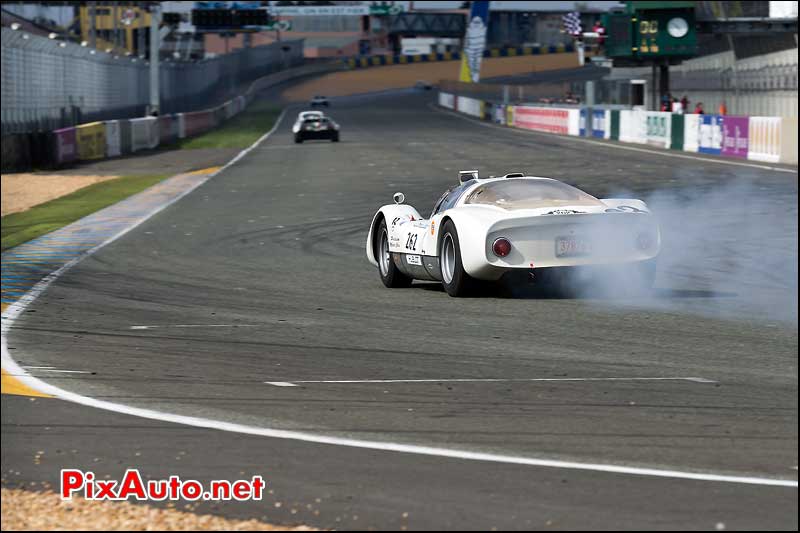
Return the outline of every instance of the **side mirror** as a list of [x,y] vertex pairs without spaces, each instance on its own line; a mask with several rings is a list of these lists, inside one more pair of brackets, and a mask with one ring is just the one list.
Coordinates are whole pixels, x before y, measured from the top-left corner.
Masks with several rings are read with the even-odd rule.
[[402,192],[398,192],[393,195],[393,199],[396,205],[397,204],[401,204],[405,201],[405,197],[403,193]]

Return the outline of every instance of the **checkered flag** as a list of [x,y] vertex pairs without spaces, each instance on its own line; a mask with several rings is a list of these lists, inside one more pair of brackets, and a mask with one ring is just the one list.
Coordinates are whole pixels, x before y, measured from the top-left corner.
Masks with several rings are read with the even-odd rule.
[[562,19],[564,28],[566,32],[574,37],[578,37],[581,35],[582,31],[580,18],[580,14],[577,12],[572,12],[564,15]]

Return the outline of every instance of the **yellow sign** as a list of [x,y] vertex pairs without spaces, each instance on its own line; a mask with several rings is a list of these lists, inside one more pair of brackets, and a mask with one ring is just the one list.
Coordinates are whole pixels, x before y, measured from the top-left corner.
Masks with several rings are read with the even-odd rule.
[[81,125],[76,128],[76,138],[78,155],[78,159],[83,160],[100,159],[105,157],[106,139],[105,124],[101,122],[92,123]]

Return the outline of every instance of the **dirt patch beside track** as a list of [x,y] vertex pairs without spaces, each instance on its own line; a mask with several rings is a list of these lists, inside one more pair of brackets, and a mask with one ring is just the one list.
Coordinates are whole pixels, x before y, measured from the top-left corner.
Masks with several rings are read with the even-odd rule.
[[[314,531],[306,526],[291,527],[271,525],[257,520],[233,520],[211,515],[201,515],[190,513],[192,504],[185,504],[187,511],[182,511],[172,508],[163,509],[124,502],[98,501],[89,501],[82,498],[76,498],[70,501],[62,501],[57,493],[2,488],[2,530],[9,530],[160,530],[165,531],[188,530],[266,531]],[[167,507],[175,505],[168,502]]]
[[46,175],[27,173],[2,175],[1,181],[2,185],[2,216],[24,211],[34,206],[65,195],[92,184],[117,178],[117,175]]

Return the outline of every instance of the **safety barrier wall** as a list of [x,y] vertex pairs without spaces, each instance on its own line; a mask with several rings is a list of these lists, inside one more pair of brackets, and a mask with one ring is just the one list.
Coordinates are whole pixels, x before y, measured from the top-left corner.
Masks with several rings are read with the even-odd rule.
[[643,144],[647,144],[647,127],[645,111],[637,109],[632,110],[620,110],[620,129],[619,140],[625,142]]
[[780,162],[797,165],[798,161],[798,118],[782,118],[781,139],[781,145]]
[[455,105],[455,99],[454,95],[449,93],[443,92],[439,92],[438,99],[439,105],[446,108],[450,109],[454,109]]
[[93,122],[95,123],[84,124],[75,128],[78,157],[79,160],[88,160],[101,159],[106,157],[106,137],[105,124],[102,122]]
[[55,144],[54,160],[56,164],[61,165],[76,161],[78,154],[76,138],[76,129],[73,127],[69,127],[53,131]]
[[798,161],[798,119],[791,117],[734,116],[706,115],[645,111],[641,109],[615,109],[546,107],[527,105],[502,105],[486,101],[479,101],[451,93],[439,92],[440,106],[513,127],[550,133],[617,140],[628,143],[649,144],[666,149],[717,155],[735,158],[796,165]]
[[457,96],[456,106],[457,110],[465,114],[480,118],[481,116],[482,102],[479,100],[462,96]]
[[105,122],[105,142],[106,144],[105,149],[107,157],[111,157],[120,156],[122,153],[122,143],[120,121],[116,120]]
[[717,155],[721,153],[722,139],[721,121],[722,117],[714,115],[703,115],[699,120],[699,143],[698,152]]
[[179,124],[180,122],[177,116],[173,115],[167,115],[158,117],[158,144],[169,144],[177,141],[179,137]]
[[276,84],[295,78],[342,69],[341,62],[335,61],[328,63],[319,63],[289,69],[265,76],[252,82],[242,94],[214,108],[200,111],[124,120],[109,120],[60,129],[50,132],[16,133],[2,135],[2,158],[1,167],[3,172],[13,172],[67,165],[76,161],[120,156],[174,142],[180,139],[207,132],[223,122],[241,113],[260,91]]
[[580,135],[580,109],[568,109],[568,134],[574,136]]
[[701,115],[693,114],[684,115],[684,126],[683,149],[684,151],[697,152],[699,148]]
[[722,144],[721,153],[726,156],[746,159],[748,154],[749,136],[749,117],[725,116],[722,119]]
[[749,130],[748,159],[769,162],[776,162],[780,161],[782,134],[782,119],[778,117],[750,117]]
[[671,143],[671,137],[672,113],[665,112],[645,111],[646,141],[648,143],[663,148],[669,148]]
[[567,109],[521,106],[515,106],[514,117],[514,126],[519,128],[567,135],[569,132],[569,114]]
[[131,119],[131,148],[132,152],[136,152],[142,150],[155,148],[159,142],[159,136],[158,119],[154,117],[144,117],[146,118]]

